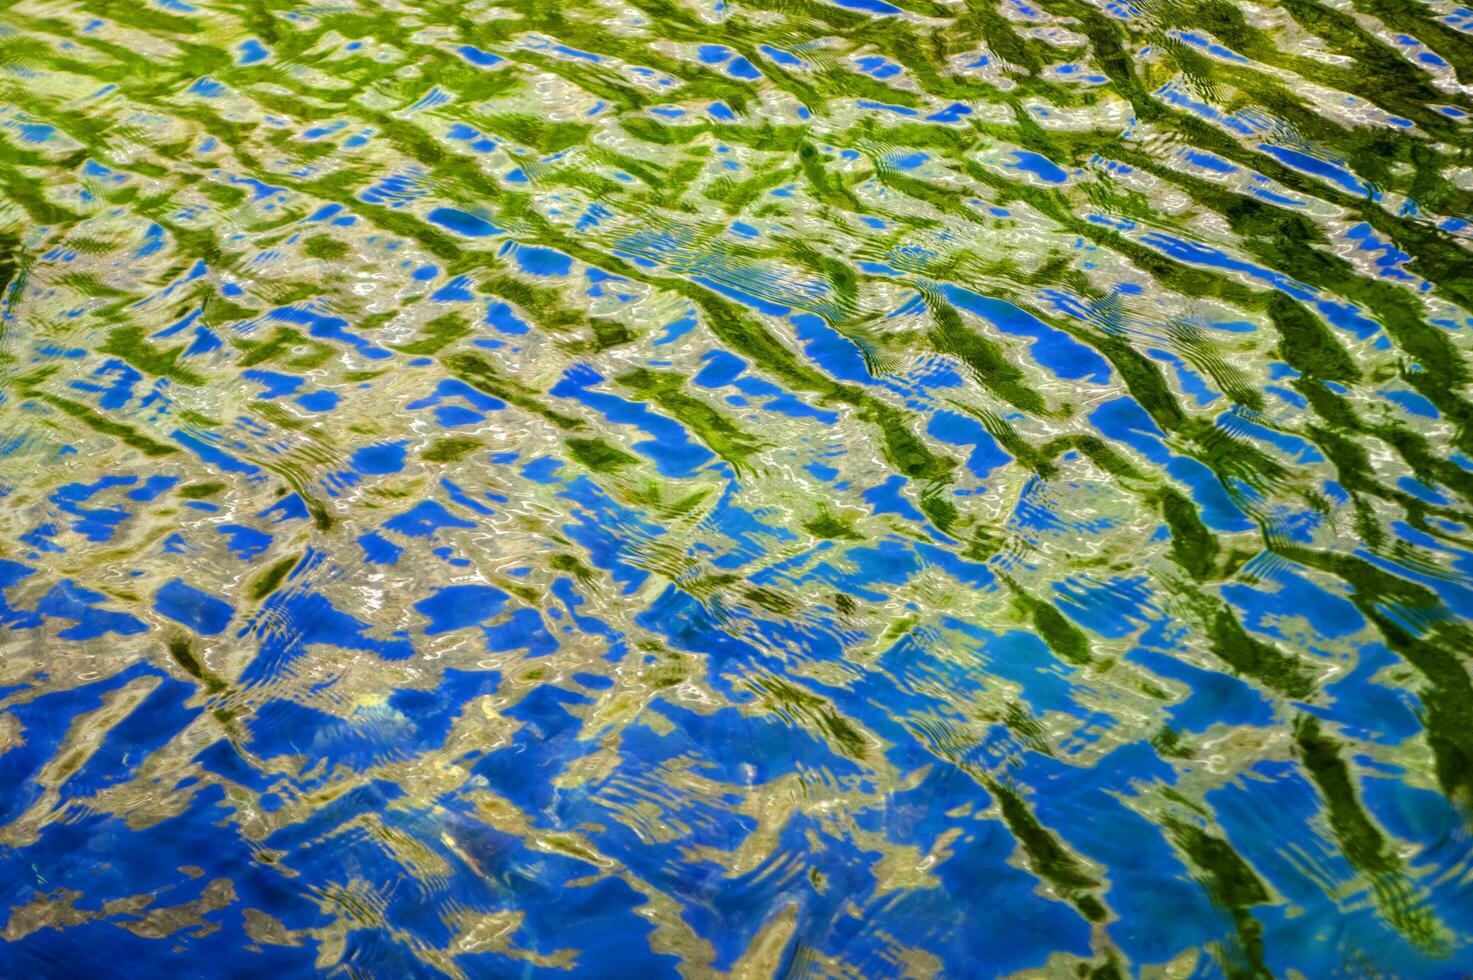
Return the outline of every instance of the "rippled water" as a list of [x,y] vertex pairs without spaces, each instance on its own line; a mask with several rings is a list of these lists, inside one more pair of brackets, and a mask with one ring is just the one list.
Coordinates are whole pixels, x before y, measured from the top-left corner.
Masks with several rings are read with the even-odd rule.
[[1473,322],[1473,12],[1451,0],[519,0],[302,5],[281,0],[23,0],[0,11],[0,972],[6,976],[792,976],[1456,976],[1473,961],[1473,422],[1468,351]]

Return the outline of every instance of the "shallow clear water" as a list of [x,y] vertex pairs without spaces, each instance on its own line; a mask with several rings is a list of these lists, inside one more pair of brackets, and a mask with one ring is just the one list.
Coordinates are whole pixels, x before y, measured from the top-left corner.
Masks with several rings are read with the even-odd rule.
[[652,0],[348,3],[21,0],[0,11],[0,967],[3,976],[795,976],[1457,976],[1473,959],[1473,404],[1468,390],[1473,301],[1473,12],[1449,0]]

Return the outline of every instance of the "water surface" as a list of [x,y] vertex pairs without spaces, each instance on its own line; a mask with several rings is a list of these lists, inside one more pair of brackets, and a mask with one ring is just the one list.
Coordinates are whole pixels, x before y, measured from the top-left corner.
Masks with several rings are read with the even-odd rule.
[[541,977],[1456,976],[1473,960],[1473,407],[1468,386],[1473,315],[1473,12],[1451,0],[526,0],[304,4],[275,0],[20,0],[0,11],[0,932],[3,976]]

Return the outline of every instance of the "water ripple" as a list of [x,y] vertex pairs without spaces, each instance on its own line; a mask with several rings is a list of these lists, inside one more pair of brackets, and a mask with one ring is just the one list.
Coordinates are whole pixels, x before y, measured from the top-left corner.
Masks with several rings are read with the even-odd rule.
[[1469,809],[1473,804],[1473,404],[1470,400],[1473,14],[1451,2],[1152,0],[489,0],[452,4],[22,0],[0,12],[0,818],[0,972],[6,975],[695,976],[1449,976],[1472,956]]

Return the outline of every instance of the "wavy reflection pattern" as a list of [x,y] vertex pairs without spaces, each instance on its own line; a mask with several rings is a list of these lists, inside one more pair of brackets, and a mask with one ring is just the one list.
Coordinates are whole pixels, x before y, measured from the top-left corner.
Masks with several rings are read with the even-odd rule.
[[0,970],[5,976],[793,976],[1453,976],[1473,958],[1473,408],[1468,351],[1473,322],[1473,12],[1449,0],[351,0],[19,0],[0,11]]

